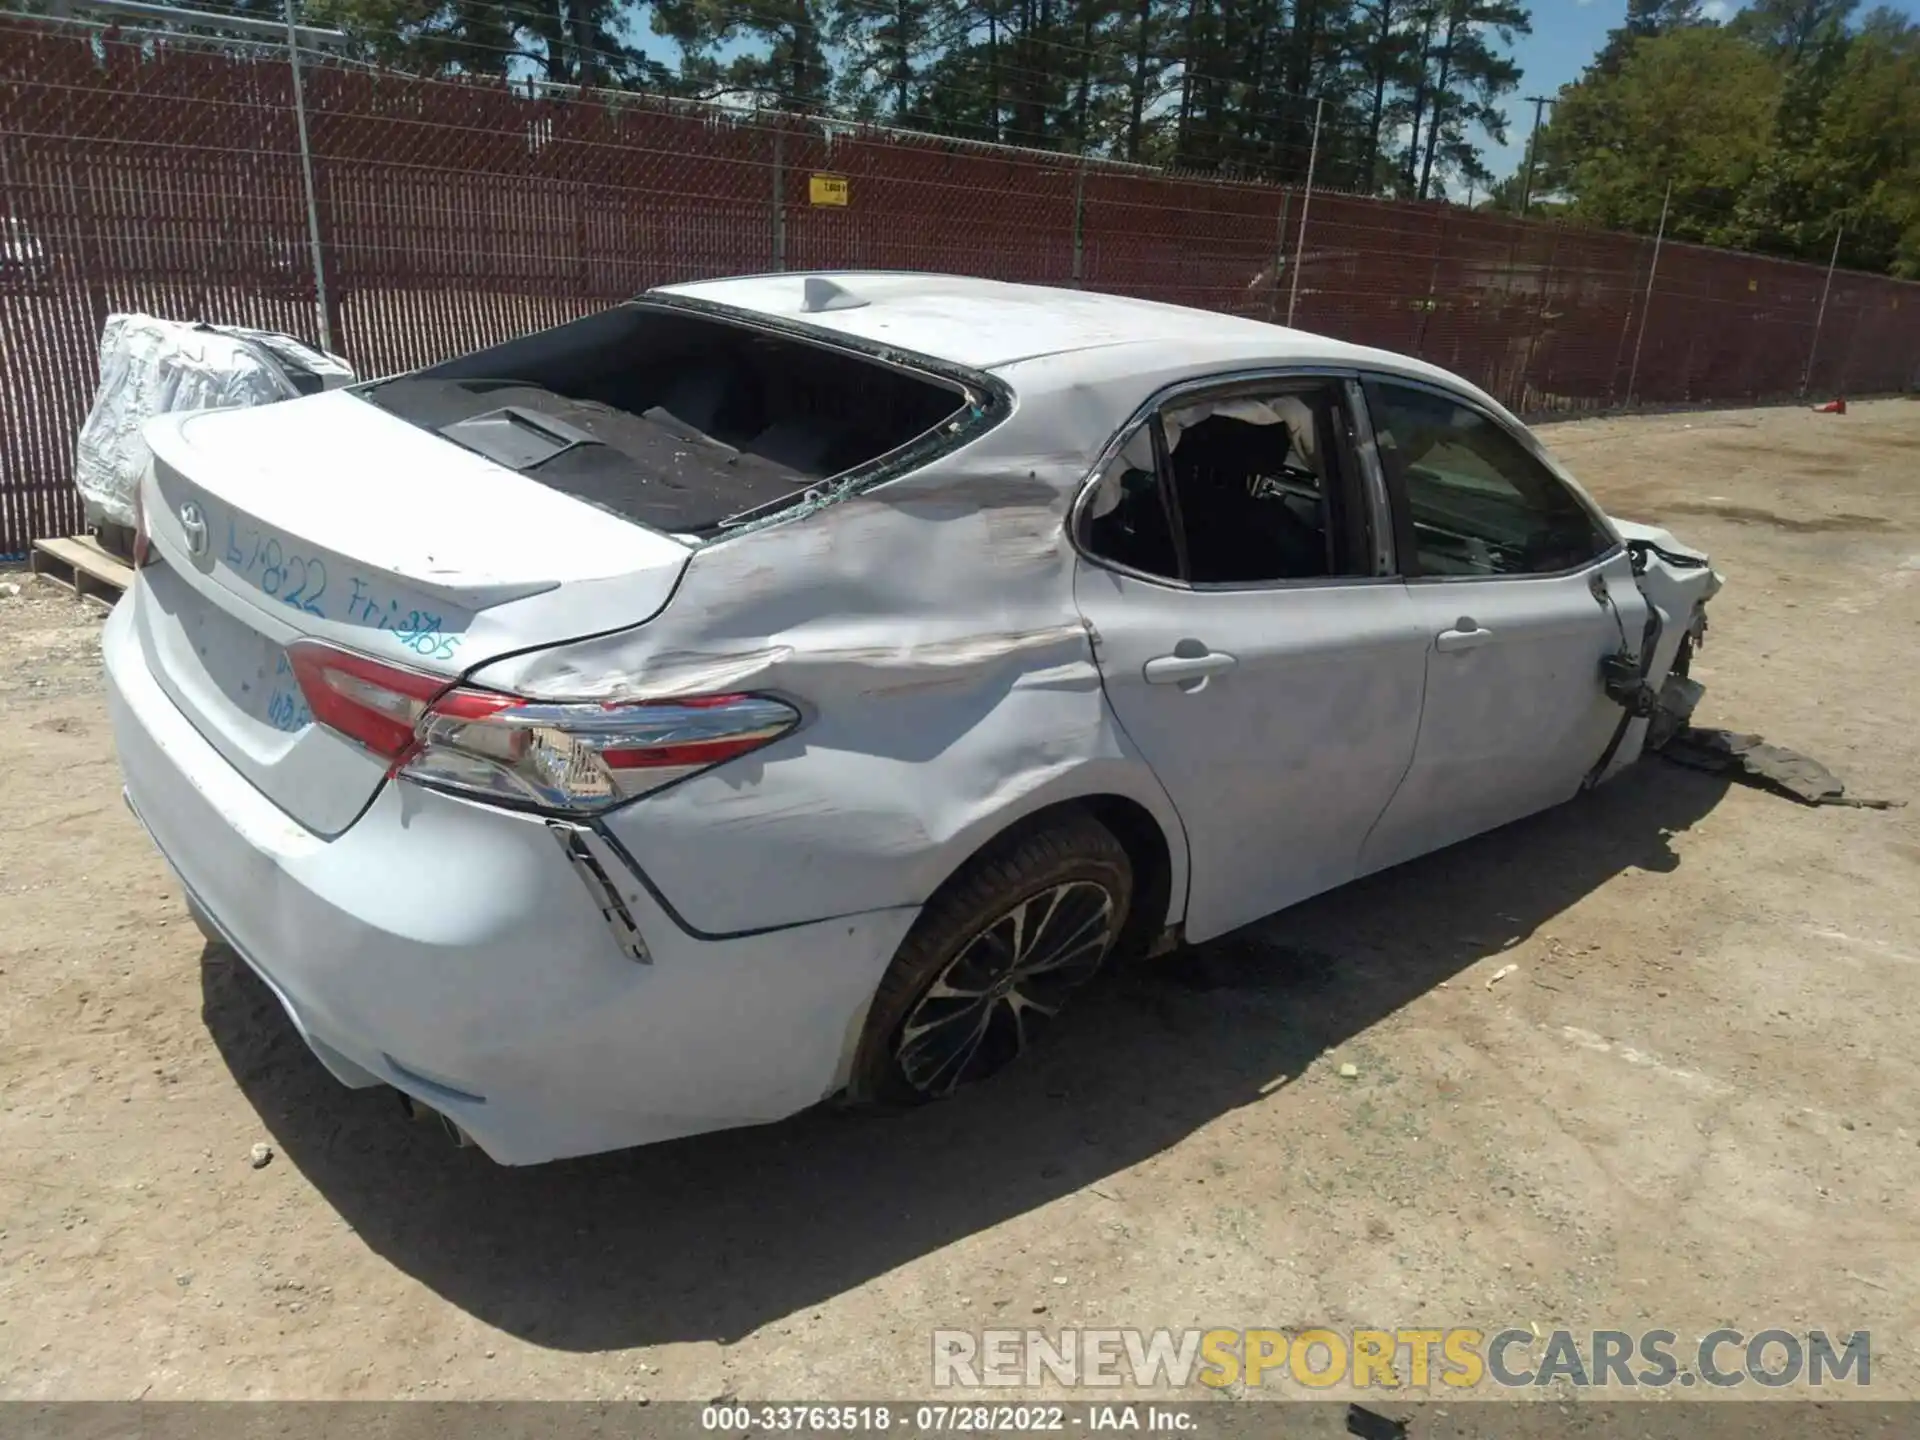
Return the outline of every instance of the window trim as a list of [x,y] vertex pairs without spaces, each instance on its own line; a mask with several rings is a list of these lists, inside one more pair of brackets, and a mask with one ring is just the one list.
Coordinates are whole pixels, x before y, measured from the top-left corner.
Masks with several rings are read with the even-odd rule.
[[[1625,544],[1604,512],[1565,477],[1532,433],[1509,423],[1482,403],[1452,387],[1427,380],[1383,371],[1366,371],[1357,376],[1368,405],[1368,435],[1382,470],[1393,515],[1393,532],[1398,553],[1404,558],[1400,576],[1408,584],[1504,582],[1561,578],[1582,574],[1623,554]],[[1404,465],[1397,453],[1391,461],[1379,452],[1371,416],[1376,408],[1384,408],[1377,394],[1380,385],[1393,385],[1428,393],[1472,411],[1513,440],[1565,490],[1609,543],[1583,562],[1557,570],[1492,574],[1421,574]]]
[[1161,410],[1156,409],[1142,425],[1149,437],[1157,490],[1162,511],[1166,518],[1176,564],[1182,576],[1190,574],[1191,566],[1186,537],[1184,515],[1172,486],[1165,483],[1171,462]]
[[1379,452],[1364,379],[1355,373],[1342,380],[1352,428],[1350,444],[1366,490],[1365,500],[1369,516],[1368,532],[1372,541],[1372,557],[1376,576],[1393,577],[1397,575],[1396,552],[1404,542],[1397,529],[1396,509]]
[[[1373,483],[1362,451],[1373,443],[1365,412],[1353,406],[1362,376],[1354,368],[1302,365],[1251,368],[1191,378],[1162,387],[1140,404],[1103,447],[1067,509],[1067,541],[1077,556],[1104,570],[1170,590],[1194,594],[1228,594],[1400,583],[1392,559],[1393,521],[1385,485]],[[1352,435],[1336,435],[1338,480],[1346,507],[1357,507],[1364,516],[1376,573],[1369,575],[1336,575],[1239,582],[1197,582],[1146,572],[1096,553],[1085,541],[1086,512],[1098,482],[1141,428],[1151,425],[1158,480],[1172,496],[1160,416],[1166,409],[1206,397],[1243,393],[1276,382],[1324,386],[1345,407]],[[1185,569],[1184,526],[1179,547]]]

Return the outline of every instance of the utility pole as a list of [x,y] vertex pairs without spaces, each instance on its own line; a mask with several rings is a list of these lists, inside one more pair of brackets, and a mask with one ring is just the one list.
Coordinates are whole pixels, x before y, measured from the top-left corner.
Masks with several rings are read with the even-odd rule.
[[296,23],[295,0],[284,0],[287,52],[290,65],[304,195],[307,214],[309,246],[316,293],[320,349],[332,353],[335,345],[330,326],[328,300],[306,107],[299,58],[299,28]]
[[1294,267],[1291,277],[1287,321],[1288,328],[1293,325],[1300,275],[1304,258],[1304,245],[1313,184],[1316,167],[1324,100],[1317,99],[1309,162]]
[[1523,219],[1529,210],[1537,149],[1537,136],[1541,123],[1544,106],[1556,102],[1557,97],[1545,96],[1523,97],[1534,105],[1535,111],[1533,123],[1528,142],[1520,209],[1520,214]]
[[1818,343],[1831,287],[1831,283],[1844,230],[1844,222],[1837,227],[1835,240],[1823,287],[1808,357],[1800,388],[1800,398],[1805,399],[1810,386]]
[[1639,329],[1633,353],[1625,405],[1630,409],[1633,404],[1638,367],[1654,286],[1671,196],[1672,180],[1667,183],[1647,281]]

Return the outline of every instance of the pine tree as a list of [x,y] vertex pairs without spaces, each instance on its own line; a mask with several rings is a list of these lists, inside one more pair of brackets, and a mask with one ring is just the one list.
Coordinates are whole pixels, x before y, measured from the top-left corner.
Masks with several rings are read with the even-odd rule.
[[1501,144],[1505,139],[1505,118],[1496,101],[1518,87],[1521,70],[1498,46],[1510,48],[1516,35],[1530,32],[1530,14],[1515,0],[1423,0],[1417,11],[1420,39],[1402,178],[1404,192],[1420,199],[1443,193],[1446,174],[1485,185],[1491,180],[1468,128],[1477,124]]

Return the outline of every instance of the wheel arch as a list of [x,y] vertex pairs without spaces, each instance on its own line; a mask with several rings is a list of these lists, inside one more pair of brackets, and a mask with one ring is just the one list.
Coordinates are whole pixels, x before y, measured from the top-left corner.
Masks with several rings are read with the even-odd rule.
[[979,857],[1070,813],[1087,814],[1104,825],[1126,851],[1135,879],[1128,920],[1115,952],[1124,959],[1147,954],[1163,934],[1181,922],[1187,891],[1186,848],[1179,822],[1168,803],[1160,815],[1139,797],[1113,789],[1091,789],[1084,792],[1053,796],[1011,815],[1000,811],[993,824],[969,830],[964,845],[950,846],[944,858],[944,876],[928,891],[929,904]]
[[949,874],[931,890],[872,995],[847,1033],[840,1076],[843,1099],[857,1108],[898,1104],[898,1081],[890,1055],[896,1028],[911,1018],[915,1001],[942,972],[927,965],[944,966],[965,948],[981,916],[1004,916],[1002,900],[1030,876],[1037,856],[1042,867],[1090,854],[1113,872],[1115,847],[1124,855],[1133,886],[1126,919],[1106,957],[1107,967],[1150,953],[1162,933],[1168,933],[1169,894],[1174,888],[1174,850],[1162,825],[1140,799],[1115,792],[1086,792],[1055,799],[1006,820],[956,862]]

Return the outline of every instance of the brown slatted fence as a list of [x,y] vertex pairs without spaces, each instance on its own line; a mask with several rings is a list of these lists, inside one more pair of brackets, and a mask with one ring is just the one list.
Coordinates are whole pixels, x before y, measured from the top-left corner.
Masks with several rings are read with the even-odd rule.
[[[1649,301],[1650,240],[1459,209],[1180,174],[796,117],[738,113],[637,95],[549,98],[497,83],[453,83],[311,58],[304,72],[329,320],[334,343],[363,374],[391,373],[600,308],[655,284],[731,273],[851,267],[947,271],[1121,293],[1284,322],[1420,356],[1466,375],[1523,412],[1561,412],[1637,403],[1740,402],[1797,395],[1897,391],[1920,385],[1920,285],[1837,273],[1815,344],[1822,268],[1667,242]],[[0,218],[38,245],[41,261],[0,266],[0,555],[82,525],[72,478],[74,438],[95,390],[100,324],[116,309],[253,325],[320,339],[320,321],[287,57],[273,45],[164,38],[0,17]],[[814,176],[846,181],[846,205],[814,204]]]

